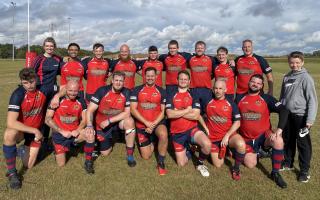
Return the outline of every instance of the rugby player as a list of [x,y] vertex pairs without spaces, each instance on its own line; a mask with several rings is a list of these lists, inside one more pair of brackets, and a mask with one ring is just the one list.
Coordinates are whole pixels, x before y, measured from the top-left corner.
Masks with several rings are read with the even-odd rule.
[[201,149],[199,155],[197,170],[199,170],[202,176],[208,177],[210,175],[207,168],[204,164],[204,162],[210,153],[211,147],[211,142],[208,138],[205,133],[198,128],[198,122],[200,115],[200,106],[199,101],[192,96],[189,91],[190,76],[189,71],[183,70],[179,72],[177,77],[178,81],[178,87],[175,92],[167,96],[166,113],[168,118],[170,122],[170,131],[174,149],[175,153],[176,159],[178,166],[185,166],[188,162],[188,156],[186,149],[190,144],[194,144],[199,145]]
[[138,143],[140,152],[143,159],[150,159],[154,150],[154,144],[155,140],[154,136],[158,138],[158,147],[157,145],[158,153],[158,163],[157,167],[158,169],[159,175],[164,175],[167,173],[164,162],[167,150],[168,144],[168,132],[166,127],[164,115],[165,109],[166,98],[165,91],[160,87],[156,85],[157,73],[157,69],[153,67],[149,67],[144,70],[146,81],[146,83],[140,86],[135,87],[131,94],[130,100],[131,102],[131,114],[135,119],[136,123]]
[[130,49],[128,45],[126,44],[124,44],[120,46],[120,49],[119,58],[115,60],[112,60],[111,67],[110,65],[110,70],[111,72],[120,71],[124,72],[126,76],[125,78],[124,87],[130,90],[132,90],[135,86],[135,74],[138,70],[138,65],[136,60],[132,59],[130,53]]
[[112,131],[121,131],[118,129],[124,130],[125,134],[127,157],[127,162],[130,167],[134,167],[136,163],[133,156],[134,147],[135,133],[134,121],[130,114],[130,94],[128,89],[124,88],[125,74],[122,72],[117,71],[112,74],[112,81],[111,85],[100,87],[92,97],[89,105],[87,111],[87,117],[86,130],[87,134],[96,134],[96,138],[100,144],[100,151],[103,156],[106,156],[110,154],[113,146],[112,141]]
[[22,156],[23,165],[27,168],[32,168],[35,164],[43,136],[40,129],[44,121],[44,114],[47,96],[47,90],[39,89],[36,86],[37,76],[33,68],[24,68],[19,73],[19,77],[21,81],[21,85],[12,93],[8,107],[7,120],[7,127],[4,132],[3,151],[6,162],[7,170],[7,176],[9,180],[10,189],[19,189],[22,185],[21,180],[17,173],[16,164],[17,149],[16,144],[24,139],[25,152]]
[[235,88],[235,69],[234,62],[229,62],[228,59],[228,48],[222,46],[217,49],[217,57],[218,61],[214,66],[214,76],[215,80],[221,79],[226,81],[226,88],[225,97],[233,101],[234,100]]
[[84,67],[85,71],[85,77],[87,81],[86,88],[86,92],[85,96],[87,103],[89,103],[92,95],[97,91],[97,89],[101,87],[106,85],[106,81],[108,77],[109,73],[109,64],[110,60],[106,58],[103,58],[104,48],[104,46],[100,43],[95,43],[93,46],[93,53],[94,57],[92,58],[88,57],[82,60],[81,62]]
[[[66,85],[66,95],[60,99],[59,107],[55,109],[49,107],[47,111],[45,121],[48,126],[53,129],[52,137],[54,145],[55,151],[55,156],[57,164],[60,167],[64,166],[66,162],[66,154],[70,149],[74,143],[78,143],[83,141],[87,141],[86,142],[84,149],[86,156],[86,161],[92,162],[91,157],[94,145],[94,134],[85,134],[84,128],[86,124],[85,119],[86,107],[87,107],[84,99],[78,96],[79,89],[79,85],[78,81],[74,80],[69,80]],[[90,173],[94,173],[93,169],[88,169],[85,164],[86,171]]]
[[175,40],[170,40],[168,44],[168,50],[169,50],[168,54],[163,54],[159,56],[159,60],[164,63],[164,67],[166,72],[166,81],[165,86],[166,84],[166,90],[167,94],[170,94],[176,91],[178,83],[177,78],[179,71],[187,69],[187,63],[191,56],[191,54],[184,52],[179,52],[179,45],[177,41]]
[[[262,74],[255,74],[250,79],[248,84],[249,88],[248,92],[241,100],[237,100],[239,109],[241,116],[241,124],[239,130],[240,133],[246,142],[246,154],[244,159],[244,163],[247,167],[252,168],[256,166],[257,162],[257,153],[260,147],[272,147],[272,153],[271,157],[272,163],[271,179],[281,188],[286,188],[287,184],[280,175],[279,171],[283,157],[283,148],[284,146],[282,136],[282,132],[286,124],[288,116],[288,110],[278,101],[272,96],[267,94],[263,94],[263,89],[264,79]],[[276,130],[272,132],[270,120],[270,113],[273,112],[279,113],[279,122]]]
[[244,95],[248,90],[248,83],[251,76],[255,74],[265,74],[267,79],[268,85],[268,94],[271,95],[273,94],[273,80],[272,69],[269,65],[267,61],[262,57],[253,53],[253,43],[251,40],[247,39],[242,42],[242,49],[244,54],[240,56],[235,59],[236,66],[235,68],[237,80],[237,87],[236,94],[239,95]]
[[231,171],[233,180],[240,180],[240,166],[244,160],[245,152],[246,147],[245,142],[241,136],[236,132],[240,126],[240,114],[237,106],[232,100],[225,97],[225,94],[227,90],[226,83],[225,79],[216,79],[213,89],[214,94],[214,98],[205,103],[205,112],[207,116],[206,124],[206,128],[209,134],[209,138],[212,142],[211,151],[211,156],[212,162],[215,166],[219,168],[223,165],[224,161],[224,157],[226,152],[227,147],[234,152],[235,163]]

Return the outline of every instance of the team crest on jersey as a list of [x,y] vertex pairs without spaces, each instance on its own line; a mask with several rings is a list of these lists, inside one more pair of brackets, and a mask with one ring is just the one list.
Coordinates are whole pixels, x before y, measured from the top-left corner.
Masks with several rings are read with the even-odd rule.
[[222,110],[223,108],[223,111],[228,111],[229,110],[228,106],[224,105],[226,106],[223,106]]
[[249,61],[248,64],[250,65],[254,65],[256,63],[253,61]]
[[158,95],[159,94],[155,92],[151,94],[153,95],[152,96],[154,97]]
[[82,71],[83,70],[79,68],[78,70],[77,68],[77,72],[81,73]]
[[208,59],[204,58],[203,57],[202,62],[207,62],[207,60]]
[[230,71],[230,69],[228,67],[226,70],[225,68],[225,73],[229,73]]
[[81,107],[78,105],[74,105],[73,108],[75,110],[77,110]]
[[117,103],[122,103],[122,99],[120,98],[118,98],[117,101]]
[[255,104],[258,106],[259,106],[263,103],[262,102],[261,100],[257,100],[256,102],[255,100]]
[[35,100],[38,101],[40,100],[41,96],[39,92],[38,91],[35,97]]

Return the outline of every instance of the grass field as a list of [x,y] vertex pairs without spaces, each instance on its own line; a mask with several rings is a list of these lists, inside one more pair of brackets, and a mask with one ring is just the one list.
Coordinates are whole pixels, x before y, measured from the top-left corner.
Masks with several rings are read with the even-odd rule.
[[[95,162],[96,173],[90,176],[85,173],[82,167],[84,160],[84,156],[81,152],[77,157],[72,157],[64,168],[58,168],[52,154],[23,175],[24,179],[22,189],[16,192],[6,188],[7,179],[4,175],[6,171],[2,150],[3,133],[5,128],[7,105],[11,93],[18,83],[17,73],[25,61],[0,61],[0,138],[1,148],[0,155],[1,159],[0,168],[0,199],[120,199],[219,199],[320,199],[320,153],[319,120],[319,114],[312,130],[313,158],[311,165],[311,178],[308,184],[296,182],[296,172],[281,172],[288,184],[288,189],[279,189],[267,176],[271,170],[271,161],[267,159],[262,159],[257,168],[251,170],[241,166],[242,176],[240,181],[236,182],[232,180],[229,171],[230,162],[226,161],[226,165],[219,169],[215,168],[208,162],[210,177],[204,178],[197,172],[191,162],[184,168],[177,167],[173,157],[168,155],[166,159],[166,163],[169,173],[165,176],[159,177],[156,170],[156,162],[154,157],[147,162],[141,159],[136,149],[135,154],[138,165],[134,168],[129,168],[126,163],[125,150],[125,144],[116,143],[114,150],[109,157],[99,157]],[[274,59],[269,61],[272,67],[275,80],[275,96],[279,97],[281,81],[283,76],[289,69],[285,60]],[[319,100],[320,88],[320,59],[306,60],[306,66],[314,78]],[[21,168],[21,162],[17,158],[17,168]],[[275,115],[273,115],[273,123],[275,123]],[[294,167],[298,167],[297,162]]]

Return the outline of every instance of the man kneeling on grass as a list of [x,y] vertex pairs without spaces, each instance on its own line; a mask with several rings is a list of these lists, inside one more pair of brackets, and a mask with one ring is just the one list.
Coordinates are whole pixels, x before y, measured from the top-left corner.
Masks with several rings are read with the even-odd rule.
[[73,143],[79,143],[77,142],[87,141],[84,147],[84,151],[86,155],[86,159],[91,159],[91,155],[94,147],[94,134],[86,133],[84,132],[85,122],[86,104],[83,98],[78,97],[79,87],[79,82],[70,80],[66,86],[66,92],[65,96],[60,99],[59,105],[55,110],[51,107],[48,108],[45,121],[48,126],[53,129],[52,137],[54,145],[55,151],[55,156],[57,164],[61,167],[65,165],[66,161],[66,152],[68,152]]

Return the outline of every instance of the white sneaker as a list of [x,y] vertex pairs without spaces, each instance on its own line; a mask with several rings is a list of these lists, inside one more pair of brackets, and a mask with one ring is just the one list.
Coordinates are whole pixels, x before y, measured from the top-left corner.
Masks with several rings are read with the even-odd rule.
[[203,165],[199,165],[198,164],[197,169],[201,174],[203,177],[209,177],[210,174],[208,170],[207,166]]

